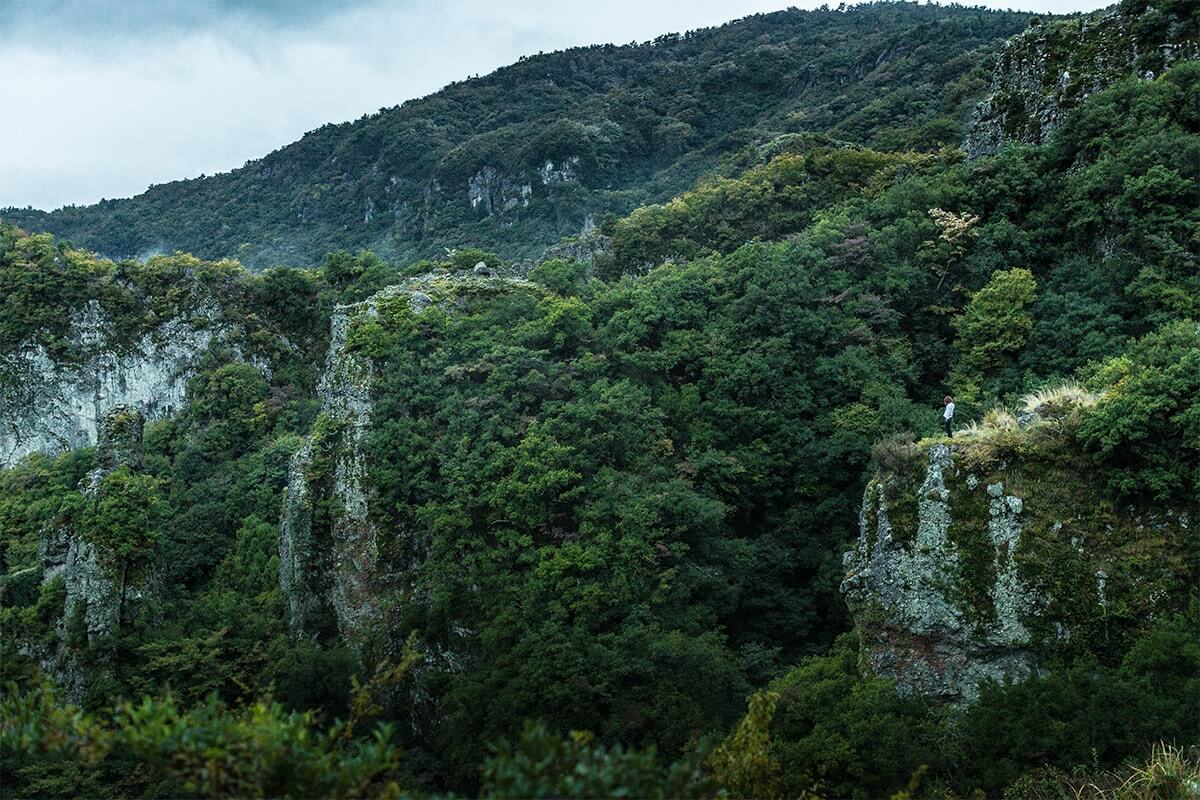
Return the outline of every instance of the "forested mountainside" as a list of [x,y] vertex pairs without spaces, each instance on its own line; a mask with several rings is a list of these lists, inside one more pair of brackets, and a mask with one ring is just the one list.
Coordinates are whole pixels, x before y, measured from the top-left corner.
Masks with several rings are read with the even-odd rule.
[[[17,796],[889,797],[1183,797],[1200,775],[1194,710],[1200,702],[1200,204],[1200,60],[1179,58],[1149,74],[1117,75],[1066,103],[1052,130],[1000,142],[994,154],[890,145],[885,118],[867,146],[808,131],[778,136],[664,203],[640,207],[530,266],[466,246],[420,262],[333,253],[318,266],[261,270],[179,254],[118,262],[0,223],[0,434],[6,468],[0,470],[0,795]],[[1126,27],[1168,12],[1172,33],[1195,31],[1197,9],[1128,3],[1097,16]],[[1076,46],[1038,26],[1007,45]],[[957,431],[947,438],[938,423],[944,393],[956,395]],[[997,72],[992,97],[1012,79]]]
[[987,57],[1002,40],[1024,28],[1029,15],[912,3],[871,3],[840,11],[782,11],[636,45],[604,45],[534,56],[489,75],[460,82],[428,97],[347,123],[324,126],[291,145],[230,173],[159,185],[134,198],[44,212],[8,209],[1,215],[31,231],[49,231],[87,249],[117,258],[181,250],[206,258],[236,257],[249,267],[316,262],[328,251],[370,248],[384,257],[402,260],[439,255],[444,247],[481,246],[510,259],[533,257],[563,236],[574,235],[612,211],[620,216],[643,204],[668,199],[745,148],[791,131],[823,132],[861,145],[929,151],[962,142],[968,113],[987,83]]

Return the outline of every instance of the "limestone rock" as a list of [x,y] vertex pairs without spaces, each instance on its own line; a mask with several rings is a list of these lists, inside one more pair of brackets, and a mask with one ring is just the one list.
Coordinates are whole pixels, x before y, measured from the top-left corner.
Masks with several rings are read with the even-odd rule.
[[874,673],[895,680],[901,691],[957,702],[974,700],[981,680],[1024,679],[1052,658],[1091,653],[1101,656],[1120,651],[1122,641],[1133,641],[1156,617],[1180,612],[1179,599],[1188,597],[1187,553],[1194,547],[1188,510],[1116,506],[1103,499],[1105,477],[1094,473],[1080,457],[1075,471],[1067,448],[1075,446],[1069,435],[1047,439],[1057,428],[1045,422],[1038,431],[1022,430],[1022,436],[1035,437],[1044,456],[1030,443],[1019,461],[1004,460],[987,439],[924,446],[908,469],[877,474],[867,486],[860,515],[860,534],[855,547],[844,555],[846,574],[841,587],[859,632],[864,665]]
[[[101,549],[65,523],[58,523],[44,532],[39,547],[44,584],[61,577],[65,594],[63,612],[58,626],[59,642],[56,651],[47,654],[44,663],[72,699],[78,701],[83,693],[83,678],[71,640],[71,629],[78,624],[88,644],[100,642],[119,628],[124,590]],[[144,418],[138,410],[128,406],[116,406],[101,420],[97,467],[88,473],[80,484],[80,492],[89,497],[96,493],[104,477],[115,469],[125,466],[136,469],[142,462],[141,448]],[[135,586],[130,596],[137,597],[141,594]]]
[[[306,445],[292,457],[280,523],[280,584],[288,604],[290,624],[295,633],[317,634],[329,631],[323,620],[330,619],[342,641],[359,647],[375,636],[387,637],[384,609],[390,595],[396,594],[395,574],[404,572],[404,564],[380,564],[380,531],[373,514],[365,444],[374,408],[373,387],[377,367],[374,360],[353,345],[354,330],[365,324],[387,324],[387,317],[396,313],[422,314],[437,308],[452,314],[460,301],[456,293],[477,294],[483,290],[503,291],[518,287],[536,290],[532,283],[516,278],[487,278],[470,273],[451,276],[428,274],[382,290],[363,302],[335,307],[331,323],[330,346],[318,390],[322,413]],[[403,537],[404,531],[386,531],[386,536]],[[328,509],[328,515],[317,514],[317,508]]]
[[468,180],[467,197],[471,208],[481,212],[490,217],[522,207],[528,207],[532,194],[532,186],[517,177],[506,174],[491,166],[484,166]]
[[167,320],[133,342],[126,341],[97,301],[92,301],[70,317],[70,349],[81,356],[70,361],[55,361],[45,347],[31,339],[12,352],[0,354],[0,467],[8,466],[32,452],[58,453],[95,444],[100,437],[99,425],[110,410],[121,405],[135,408],[148,419],[164,418],[178,412],[184,406],[187,381],[194,375],[202,354],[215,342],[227,343],[235,352],[240,351],[241,332],[226,320],[221,305],[210,297],[198,296],[188,315]]
[[[947,537],[952,516],[945,474],[954,468],[952,451],[945,445],[931,447],[927,472],[917,494],[916,532],[896,532],[889,516],[891,497],[885,482],[873,482],[867,491],[861,516],[862,531],[857,548],[844,556],[848,574],[841,588],[857,620],[867,659],[872,671],[895,679],[902,690],[956,700],[974,696],[976,683],[985,678],[1022,677],[1030,672],[1033,660],[1025,648],[1029,640],[1017,617],[1022,609],[1020,587],[1010,567],[1015,544],[1020,535],[1019,519],[1006,515],[987,528],[1006,571],[993,590],[998,599],[996,620],[984,623],[973,620],[951,590],[961,568],[958,547]],[[989,487],[989,494],[998,507],[1004,503],[1002,488]],[[901,533],[907,533],[911,540],[899,541]]]

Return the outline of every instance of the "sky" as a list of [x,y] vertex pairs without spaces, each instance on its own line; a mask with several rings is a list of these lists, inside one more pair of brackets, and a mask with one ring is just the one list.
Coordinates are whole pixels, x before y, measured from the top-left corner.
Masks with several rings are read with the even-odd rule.
[[[154,183],[230,170],[295,140],[323,123],[345,121],[430,93],[455,80],[486,73],[526,55],[595,43],[645,41],[661,34],[709,26],[754,13],[820,5],[822,0],[317,0],[0,0],[0,75],[5,76],[0,117],[0,206],[51,208],[137,194]],[[1087,11],[1109,4],[1101,0],[976,0],[980,5],[1055,13]]]

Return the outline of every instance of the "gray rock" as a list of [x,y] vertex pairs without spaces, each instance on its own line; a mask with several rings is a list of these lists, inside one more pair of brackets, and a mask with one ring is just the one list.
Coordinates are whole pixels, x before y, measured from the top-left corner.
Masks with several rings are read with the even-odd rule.
[[[291,460],[280,522],[280,585],[288,605],[289,622],[295,634],[311,633],[311,621],[325,609],[334,616],[342,641],[359,648],[374,637],[387,636],[384,611],[390,596],[396,594],[394,566],[380,564],[380,533],[373,514],[365,444],[374,409],[373,384],[376,372],[375,361],[347,344],[355,321],[379,319],[383,304],[406,301],[417,312],[437,305],[453,312],[454,302],[442,298],[460,284],[472,287],[533,287],[528,281],[509,278],[447,277],[428,274],[382,290],[363,302],[336,307],[332,316],[330,344],[318,390],[323,419],[319,438],[315,432]],[[329,508],[330,517],[315,526],[314,507]],[[390,536],[404,536],[403,532],[391,531]]]
[[1024,678],[1036,668],[1036,660],[1028,648],[1030,637],[1021,620],[1028,608],[1028,597],[1017,577],[1014,555],[1021,535],[1020,500],[1004,496],[1002,484],[988,485],[989,513],[986,533],[996,551],[996,578],[991,592],[995,617],[983,622],[952,589],[962,578],[958,550],[948,537],[953,513],[952,497],[945,484],[946,475],[955,470],[952,449],[944,445],[934,445],[927,449],[928,463],[925,477],[919,489],[916,531],[897,540],[889,515],[889,496],[886,481],[872,481],[867,488],[860,517],[860,534],[856,547],[844,555],[846,577],[841,587],[859,629],[865,662],[875,673],[895,680],[901,691],[955,701],[973,700],[982,679]]
[[485,166],[468,180],[467,196],[470,207],[490,217],[501,213],[528,206],[532,195],[532,186],[514,176],[505,174],[490,166]]
[[71,316],[69,339],[73,351],[83,354],[78,361],[57,363],[40,343],[31,338],[11,352],[0,354],[0,467],[8,466],[32,452],[57,453],[95,444],[100,437],[99,424],[110,410],[123,405],[136,409],[148,419],[160,419],[178,412],[184,406],[187,381],[195,374],[201,355],[217,340],[226,344],[236,353],[240,352],[241,331],[226,320],[220,304],[210,297],[198,296],[187,318],[172,318],[132,343],[123,342],[98,302],[92,301]]
[[434,305],[433,298],[423,292],[418,291],[414,291],[410,298],[410,303],[412,308],[415,312],[419,313]]
[[1138,15],[1117,7],[1082,18],[1034,26],[1007,42],[993,71],[988,97],[976,106],[964,148],[969,158],[992,154],[1009,142],[1043,144],[1062,123],[1071,109],[1093,94],[1126,77],[1152,78],[1152,73],[1137,73],[1138,54],[1157,48],[1165,65],[1200,57],[1200,40],[1183,37],[1184,27],[1178,24],[1167,26],[1168,41],[1150,44],[1137,40]]
[[[58,626],[58,646],[44,656],[43,665],[64,689],[69,698],[77,702],[82,699],[85,678],[71,643],[70,628],[79,620],[88,644],[96,644],[119,629],[123,602],[141,597],[143,593],[139,585],[123,586],[117,574],[115,559],[60,520],[43,531],[39,547],[44,584],[61,577],[65,592],[64,606]],[[81,482],[79,489],[85,496],[94,497],[106,475],[123,466],[138,468],[142,463],[142,436],[144,417],[136,408],[118,405],[101,420],[97,465]]]

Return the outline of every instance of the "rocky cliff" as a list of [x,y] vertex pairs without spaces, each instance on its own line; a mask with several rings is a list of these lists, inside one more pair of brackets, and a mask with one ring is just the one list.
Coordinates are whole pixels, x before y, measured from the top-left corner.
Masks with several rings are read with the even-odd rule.
[[[374,618],[378,609],[372,590],[378,552],[375,527],[369,517],[362,440],[370,421],[372,361],[348,350],[348,336],[353,320],[378,317],[379,300],[404,294],[405,288],[391,287],[364,302],[336,307],[332,317],[330,347],[318,389],[322,412],[307,443],[291,459],[280,527],[280,583],[288,603],[290,624],[297,630],[312,628],[315,616],[326,602],[332,607],[339,631],[348,642],[356,639],[360,627]],[[415,310],[421,306],[423,294],[412,289],[407,295]],[[313,504],[322,501],[320,511]]]
[[[123,587],[113,567],[113,556],[101,546],[88,540],[70,519],[64,519],[45,530],[39,550],[43,571],[43,586],[61,581],[64,601],[56,629],[57,641],[41,654],[43,665],[76,703],[83,697],[85,683],[85,667],[81,662],[81,651],[90,645],[93,649],[119,628],[123,603],[142,594],[140,587]],[[80,484],[79,490],[87,502],[95,499],[105,477],[121,467],[138,470],[142,462],[142,435],[145,419],[137,409],[130,406],[115,406],[108,411],[100,422],[97,465]]]
[[1151,5],[1144,2],[1128,2],[1095,14],[1046,24],[1035,23],[1006,44],[994,68],[988,97],[976,107],[964,147],[970,158],[994,153],[1008,142],[1043,143],[1062,122],[1068,112],[1089,96],[1120,80],[1131,77],[1152,78],[1174,63],[1200,57],[1200,33],[1197,18],[1200,6],[1193,3]]
[[[436,310],[451,314],[466,298],[533,285],[523,279],[496,277],[481,263],[469,275],[426,274],[383,289],[365,301],[336,307],[331,320],[330,345],[318,391],[322,410],[305,445],[291,459],[280,524],[280,584],[287,602],[292,630],[319,636],[336,635],[347,644],[362,647],[383,629],[388,601],[407,591],[406,574],[412,564],[381,561],[381,532],[373,516],[368,458],[364,448],[373,409],[373,383],[379,366],[375,354],[363,343],[363,333],[369,326],[386,332],[399,316],[420,315]],[[386,531],[388,540],[406,536],[404,531]]]
[[1196,509],[1118,505],[1103,495],[1103,479],[1088,468],[1086,456],[1073,448],[1066,421],[1029,415],[1018,425],[976,428],[954,438],[899,449],[869,483],[862,503],[858,544],[845,554],[846,576],[842,588],[860,634],[865,666],[877,674],[894,679],[903,691],[955,701],[973,699],[981,680],[1021,679],[1057,655],[1116,653],[1155,617],[1174,612],[1188,595],[1188,555],[1196,546]]
[[100,423],[112,408],[129,405],[151,420],[169,416],[183,408],[187,382],[210,347],[223,345],[240,355],[245,337],[240,326],[230,321],[219,301],[210,294],[199,293],[184,313],[166,320],[130,341],[99,302],[93,301],[69,313],[69,329],[63,349],[71,355],[66,358],[52,356],[43,343],[31,336],[11,352],[0,354],[0,467],[10,465],[30,452],[56,453],[97,444]]

